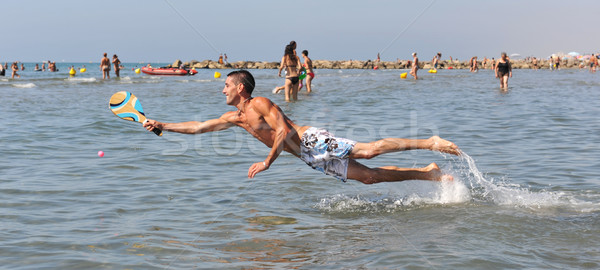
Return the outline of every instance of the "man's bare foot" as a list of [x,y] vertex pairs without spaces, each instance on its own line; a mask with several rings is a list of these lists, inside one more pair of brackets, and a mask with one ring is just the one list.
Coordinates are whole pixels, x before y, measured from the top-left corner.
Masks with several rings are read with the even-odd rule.
[[460,155],[460,151],[458,147],[453,143],[449,141],[442,139],[438,136],[432,136],[432,137],[428,139],[431,141],[432,145],[430,149],[430,150],[435,151],[437,151],[451,154],[456,155]]
[[440,181],[453,181],[453,177],[451,175],[443,174],[439,167],[436,163],[432,163],[427,166],[423,168],[423,171],[427,172],[427,177],[429,180]]

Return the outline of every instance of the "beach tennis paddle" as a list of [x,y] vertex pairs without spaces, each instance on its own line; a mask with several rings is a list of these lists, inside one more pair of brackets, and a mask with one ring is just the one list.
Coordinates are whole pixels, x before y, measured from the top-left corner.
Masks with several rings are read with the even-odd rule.
[[[110,99],[109,106],[110,110],[117,116],[122,119],[135,122],[143,123],[147,120],[141,104],[136,96],[131,93],[127,91],[121,91],[112,95]],[[153,131],[157,136],[162,136],[162,132],[159,128],[154,128]]]

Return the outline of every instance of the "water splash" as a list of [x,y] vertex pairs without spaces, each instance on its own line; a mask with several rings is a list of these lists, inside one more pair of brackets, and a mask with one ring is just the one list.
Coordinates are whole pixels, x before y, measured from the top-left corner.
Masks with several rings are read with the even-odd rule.
[[468,203],[518,207],[528,209],[539,210],[537,209],[583,212],[591,212],[600,211],[600,196],[586,196],[564,192],[555,192],[544,190],[535,191],[528,187],[523,187],[518,184],[486,177],[477,167],[474,159],[462,151],[460,157],[447,164],[443,170],[454,177],[454,181],[433,182],[429,181],[408,181],[401,184],[395,183],[377,184],[377,190],[390,190],[387,195],[369,193],[358,189],[359,195],[352,196],[338,194],[321,199],[314,207],[320,210],[335,213],[363,213],[404,211],[424,207]]
[[539,208],[545,206],[553,206],[560,202],[564,194],[557,192],[542,191],[534,192],[527,188],[522,187],[518,184],[501,181],[496,181],[494,178],[486,179],[476,165],[474,159],[465,153],[461,151],[461,159],[465,162],[467,166],[463,166],[459,171],[464,179],[468,180],[473,198],[482,202],[492,203],[498,205],[511,205],[525,207],[530,207]]
[[580,192],[573,192],[563,191],[559,192],[544,190],[533,190],[529,187],[524,187],[518,184],[494,179],[486,179],[476,166],[474,159],[465,153],[461,151],[462,169],[456,171],[461,174],[461,178],[468,180],[473,201],[477,203],[490,203],[494,205],[505,206],[511,206],[532,209],[538,209],[583,212],[591,212],[600,211],[600,195],[596,193],[589,195],[589,196]]

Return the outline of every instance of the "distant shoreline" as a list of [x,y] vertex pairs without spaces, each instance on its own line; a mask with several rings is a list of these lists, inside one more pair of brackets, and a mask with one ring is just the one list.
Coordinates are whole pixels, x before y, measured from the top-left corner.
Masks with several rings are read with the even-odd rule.
[[[359,60],[313,60],[313,68],[318,69],[410,69],[410,61],[406,60],[393,61],[382,61],[378,62],[370,60],[363,61]],[[180,60],[176,60],[169,67],[177,67],[183,64],[186,68],[205,69],[278,69],[280,62],[256,61],[238,61],[225,64],[221,64],[216,61],[210,60],[199,61],[195,60],[184,62]],[[469,61],[459,61],[441,60],[437,69],[470,69]],[[560,62],[560,69],[578,69],[582,63],[584,68],[590,65],[585,61],[581,61],[573,59],[565,59]],[[534,65],[530,61],[520,60],[511,60],[512,69],[533,69]],[[538,59],[538,69],[550,69],[550,61]],[[419,65],[420,69],[429,69],[433,68],[431,61],[419,61]],[[484,67],[482,61],[477,61],[479,69],[491,69],[492,65],[490,59]]]

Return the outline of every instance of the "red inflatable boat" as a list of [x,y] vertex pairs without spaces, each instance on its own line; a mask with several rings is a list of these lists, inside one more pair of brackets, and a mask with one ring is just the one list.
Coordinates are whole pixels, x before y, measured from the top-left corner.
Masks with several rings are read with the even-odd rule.
[[167,68],[163,67],[159,68],[146,67],[142,67],[141,70],[143,73],[151,75],[168,75],[177,76],[194,75],[198,73],[195,69],[190,70],[183,69],[177,68]]

